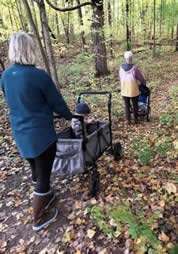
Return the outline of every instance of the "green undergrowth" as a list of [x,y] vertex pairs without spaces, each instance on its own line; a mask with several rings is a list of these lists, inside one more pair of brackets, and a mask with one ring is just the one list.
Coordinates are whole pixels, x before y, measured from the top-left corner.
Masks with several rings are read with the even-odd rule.
[[87,208],[87,212],[89,213],[90,217],[93,221],[99,228],[100,230],[110,238],[118,238],[122,234],[123,228],[127,227],[127,232],[132,239],[136,240],[140,239],[139,244],[139,248],[146,250],[144,251],[149,251],[149,253],[160,254],[161,244],[151,226],[156,222],[156,219],[160,216],[158,212],[154,212],[151,217],[145,217],[145,211],[137,210],[135,215],[132,211],[128,203],[120,205],[106,206],[105,207],[97,205],[92,206]]

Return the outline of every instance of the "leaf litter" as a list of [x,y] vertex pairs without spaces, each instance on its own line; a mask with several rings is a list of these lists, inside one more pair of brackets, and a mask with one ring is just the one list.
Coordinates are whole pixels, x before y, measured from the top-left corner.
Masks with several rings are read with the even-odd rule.
[[[59,253],[63,254],[72,253],[80,254],[91,253],[107,254],[112,253],[139,254],[150,253],[161,254],[176,250],[178,239],[178,188],[178,173],[176,168],[177,164],[175,152],[177,148],[176,133],[176,125],[169,127],[169,117],[159,119],[161,113],[166,113],[166,105],[171,102],[167,92],[171,86],[178,84],[177,74],[172,72],[169,76],[169,80],[159,81],[162,85],[152,91],[152,121],[148,123],[143,120],[136,126],[127,127],[123,116],[119,117],[113,116],[113,142],[120,141],[124,149],[124,156],[120,162],[113,161],[111,156],[105,155],[98,159],[98,169],[101,175],[100,191],[96,198],[88,199],[88,174],[81,176],[63,178],[52,176],[52,185],[56,190],[59,197],[57,205],[60,212],[59,216],[55,223],[38,233],[32,232],[32,209],[31,205],[33,193],[33,187],[31,183],[31,175],[28,163],[20,159],[12,137],[7,115],[8,111],[0,93],[0,111],[1,115],[0,124],[0,182],[1,186],[0,193],[0,253]],[[143,165],[140,152],[131,150],[133,140],[145,140],[147,146],[153,150],[153,154],[147,165]],[[164,142],[158,143],[165,136],[170,138],[175,148],[169,151],[165,150]],[[160,77],[150,69],[149,77]],[[119,95],[113,91],[113,97],[116,102]],[[119,214],[117,218],[116,207]],[[120,212],[122,207],[124,212]]]

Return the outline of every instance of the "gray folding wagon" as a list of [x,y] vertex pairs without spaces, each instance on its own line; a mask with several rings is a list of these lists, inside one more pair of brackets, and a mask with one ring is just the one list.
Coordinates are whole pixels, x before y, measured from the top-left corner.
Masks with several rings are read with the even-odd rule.
[[91,91],[81,92],[78,97],[77,103],[79,103],[82,95],[108,95],[108,108],[109,120],[96,121],[92,124],[89,124],[87,130],[87,134],[85,137],[84,126],[84,120],[82,116],[74,115],[74,118],[79,118],[82,124],[83,137],[79,139],[75,138],[71,127],[66,128],[59,132],[58,133],[57,150],[56,155],[53,166],[53,172],[57,172],[61,175],[73,175],[85,172],[87,167],[91,168],[91,172],[89,180],[89,192],[90,196],[94,196],[98,190],[99,182],[99,173],[97,169],[96,161],[106,150],[110,148],[111,153],[113,150],[112,146],[111,111],[111,100],[112,96],[111,92],[105,91],[101,92]]

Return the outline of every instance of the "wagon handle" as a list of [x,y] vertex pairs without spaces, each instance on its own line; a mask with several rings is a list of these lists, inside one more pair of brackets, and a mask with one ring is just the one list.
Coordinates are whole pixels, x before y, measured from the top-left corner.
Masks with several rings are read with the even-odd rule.
[[108,107],[109,123],[110,136],[111,140],[111,152],[113,153],[112,135],[112,125],[111,112],[111,108],[112,104],[111,101],[112,97],[112,93],[109,91],[83,91],[85,92],[80,92],[78,96],[77,97],[77,103],[80,103],[80,101],[82,97],[82,95],[107,95],[109,96],[108,101]]

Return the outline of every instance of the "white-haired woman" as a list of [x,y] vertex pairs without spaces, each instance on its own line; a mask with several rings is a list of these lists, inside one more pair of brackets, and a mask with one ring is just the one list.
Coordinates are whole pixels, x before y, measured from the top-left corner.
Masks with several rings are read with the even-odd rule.
[[54,112],[68,120],[72,120],[72,114],[68,108],[62,96],[56,88],[54,83],[47,73],[43,70],[35,67],[36,59],[36,47],[33,37],[23,32],[17,32],[12,35],[9,46],[9,58],[12,63],[12,65],[3,72],[1,82],[3,92],[9,108],[9,117],[13,135],[17,146],[21,156],[29,161],[32,171],[32,180],[35,186],[34,196],[33,200],[34,220],[33,230],[37,231],[43,228],[57,218],[58,211],[56,208],[55,211],[49,210],[49,207],[55,199],[55,192],[50,189],[50,179],[51,171],[56,152],[56,142],[57,138],[53,121],[53,112]]
[[137,123],[137,119],[138,103],[139,90],[138,81],[142,82],[141,83],[141,84],[145,84],[145,80],[143,76],[137,66],[136,66],[132,63],[133,57],[133,55],[131,51],[127,51],[124,53],[124,57],[126,62],[120,66],[119,75],[120,80],[121,84],[121,94],[123,97],[125,104],[125,109],[126,117],[128,124],[131,124],[130,105],[131,107],[130,102],[132,101],[134,117],[134,122]]

